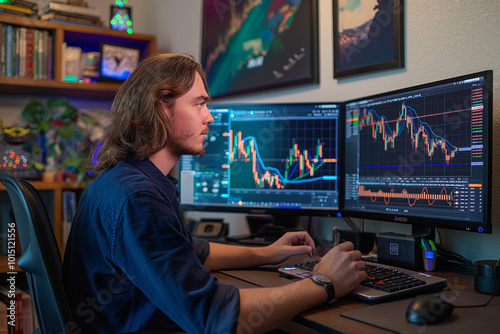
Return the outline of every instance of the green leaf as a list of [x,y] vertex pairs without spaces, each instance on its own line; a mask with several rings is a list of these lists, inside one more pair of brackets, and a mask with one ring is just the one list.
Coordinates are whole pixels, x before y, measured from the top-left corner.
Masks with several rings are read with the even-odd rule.
[[62,120],[72,120],[77,116],[78,112],[78,111],[75,107],[71,106],[66,106],[65,110],[58,118]]
[[40,122],[39,128],[38,130],[42,132],[47,132],[49,128],[50,122],[48,120],[44,120]]
[[50,98],[47,102],[47,107],[54,109],[56,108],[63,107],[67,107],[71,106],[67,100],[66,98]]
[[86,114],[82,114],[80,115],[79,116],[79,120],[80,120],[85,124],[90,125],[92,126],[96,124],[95,120],[90,116]]
[[75,126],[76,126],[74,122],[70,122],[63,125],[60,129],[60,136],[65,139],[70,139],[74,137],[75,131]]

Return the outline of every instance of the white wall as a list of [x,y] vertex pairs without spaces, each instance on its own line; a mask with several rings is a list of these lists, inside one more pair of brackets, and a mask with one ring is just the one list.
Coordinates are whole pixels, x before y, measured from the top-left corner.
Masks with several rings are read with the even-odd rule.
[[[483,70],[490,69],[494,71],[494,132],[499,134],[500,100],[500,24],[498,17],[500,10],[500,0],[452,0],[444,1],[422,0],[405,0],[405,69],[386,71],[339,80],[333,79],[333,45],[332,0],[319,0],[320,50],[320,84],[244,96],[227,99],[242,102],[272,102],[341,101]],[[135,32],[156,34],[159,52],[188,53],[200,59],[201,53],[201,34],[202,0],[129,0],[129,5],[133,8],[132,15]],[[480,259],[497,259],[500,255],[500,218],[496,211],[500,197],[497,181],[499,176],[499,151],[493,150],[494,177],[493,182],[493,212],[494,232],[491,236],[457,231],[441,230],[442,243],[448,249],[456,252],[473,261]],[[365,226],[367,230],[376,232],[393,231],[408,231],[408,226],[404,225],[375,223],[366,221]],[[8,113],[18,113],[25,100],[13,97],[0,104],[0,115],[4,116]],[[231,215],[226,219],[232,222],[231,235],[246,232],[244,218],[240,215]],[[333,219],[316,219],[319,223],[314,230],[328,236],[332,225],[343,223]],[[111,0],[88,0],[89,5],[99,8],[103,18],[109,17],[109,6],[115,2]],[[192,213],[187,216],[196,218],[215,215]],[[493,144],[496,148],[499,137],[495,136]],[[41,5],[48,0],[40,0]]]

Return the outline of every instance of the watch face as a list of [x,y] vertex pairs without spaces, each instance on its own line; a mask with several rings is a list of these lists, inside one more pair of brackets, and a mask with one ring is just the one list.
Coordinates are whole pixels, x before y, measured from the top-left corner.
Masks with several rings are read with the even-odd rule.
[[315,273],[313,276],[319,281],[323,282],[324,283],[331,283],[331,280],[326,276],[321,274]]

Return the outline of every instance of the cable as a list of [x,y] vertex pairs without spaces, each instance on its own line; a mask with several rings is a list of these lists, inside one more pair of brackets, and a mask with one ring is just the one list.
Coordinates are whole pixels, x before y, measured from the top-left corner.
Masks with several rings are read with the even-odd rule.
[[491,301],[495,295],[499,288],[497,273],[497,267],[499,267],[500,262],[500,258],[499,258],[496,263],[493,269],[495,281],[495,288],[488,301],[482,304],[476,305],[454,305],[454,307],[459,308],[467,308],[484,307],[488,305]]

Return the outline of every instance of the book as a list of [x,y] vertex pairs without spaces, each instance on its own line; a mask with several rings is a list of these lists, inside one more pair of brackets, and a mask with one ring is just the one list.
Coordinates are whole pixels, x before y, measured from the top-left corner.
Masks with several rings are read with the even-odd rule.
[[7,317],[8,329],[8,333],[19,334],[24,334],[22,326],[22,296],[21,292],[18,288],[10,289],[6,286],[0,285],[0,300],[7,305],[8,314],[10,314],[11,307],[14,311],[13,317]]
[[33,78],[34,76],[34,70],[35,44],[34,46],[35,40],[35,31],[34,29],[30,29],[28,28],[26,32],[26,54],[25,59],[26,57],[25,66],[25,77],[29,78]]
[[81,78],[80,71],[80,65],[81,61],[82,49],[79,47],[67,46],[65,52],[65,67],[63,79],[65,81],[73,82],[77,82]]
[[18,45],[19,53],[18,63],[17,65],[18,71],[17,75],[20,77],[25,77],[26,73],[26,38],[27,28],[25,27],[20,27],[19,30]]
[[38,9],[38,3],[32,1],[26,0],[13,0],[13,5],[20,7],[28,8],[32,10],[33,11],[37,11]]
[[63,240],[65,244],[69,234],[72,224],[76,210],[77,201],[75,192],[71,190],[64,190],[63,193]]
[[33,332],[34,320],[34,314],[32,298],[30,294],[25,291],[20,289],[16,289],[21,295],[21,302],[22,324],[22,330],[24,334],[29,334]]
[[0,76],[5,76],[6,74],[6,63],[5,65],[6,59],[5,55],[6,53],[6,24],[2,23],[0,23]]
[[19,67],[20,47],[20,29],[21,28],[18,27],[14,28],[15,33],[13,37],[14,45],[15,45],[13,53],[13,61],[12,76],[16,78],[19,74]]
[[23,14],[31,16],[33,15],[33,11],[31,9],[19,6],[4,3],[0,3],[0,8],[6,10],[10,13],[14,13]]
[[0,334],[7,334],[9,333],[8,329],[7,318],[7,304],[6,304],[2,301],[0,301]]
[[68,4],[58,2],[50,1],[42,8],[41,14],[52,12],[81,15],[94,17],[100,19],[100,14],[98,8],[94,7],[89,7],[79,6]]
[[6,51],[5,58],[6,56],[5,64],[6,62],[5,72],[5,76],[10,77],[12,76],[12,50],[13,46],[14,28],[12,25],[7,25],[6,28]]
[[106,23],[102,22],[99,18],[90,17],[74,15],[70,14],[65,14],[54,12],[43,14],[40,16],[40,20],[48,21],[52,21],[68,23],[84,23],[94,25],[100,27],[106,26]]

